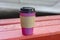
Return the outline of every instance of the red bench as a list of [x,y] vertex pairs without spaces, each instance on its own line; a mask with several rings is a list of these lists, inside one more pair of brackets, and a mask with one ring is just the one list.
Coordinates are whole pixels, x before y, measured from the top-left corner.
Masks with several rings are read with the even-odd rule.
[[55,15],[57,16],[48,16],[38,17],[37,16],[36,21],[35,25],[36,24],[33,28],[34,28],[34,32],[33,33],[35,34],[27,36],[22,35],[22,33],[21,30],[22,32],[20,24],[20,19],[19,18],[9,19],[1,19],[0,22],[0,39],[13,40],[60,40],[59,36],[60,38],[60,15]]

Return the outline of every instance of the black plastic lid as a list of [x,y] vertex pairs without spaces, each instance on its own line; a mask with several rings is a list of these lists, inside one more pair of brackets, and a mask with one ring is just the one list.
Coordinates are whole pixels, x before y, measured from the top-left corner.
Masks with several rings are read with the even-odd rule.
[[25,13],[30,13],[35,12],[35,8],[29,7],[22,7],[20,10],[20,12]]

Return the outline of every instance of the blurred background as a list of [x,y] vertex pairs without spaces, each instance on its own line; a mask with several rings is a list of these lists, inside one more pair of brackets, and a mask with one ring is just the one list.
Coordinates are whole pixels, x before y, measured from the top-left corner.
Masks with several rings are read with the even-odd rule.
[[34,7],[36,10],[36,16],[43,16],[56,15],[60,15],[60,0],[0,0],[0,19],[11,18],[18,18],[19,16],[19,12],[21,7]]

